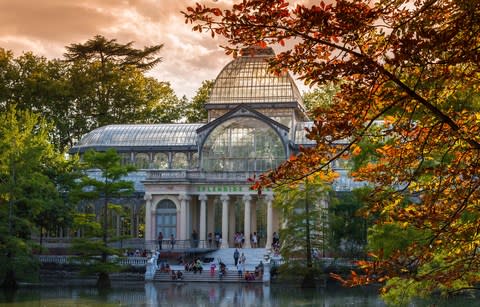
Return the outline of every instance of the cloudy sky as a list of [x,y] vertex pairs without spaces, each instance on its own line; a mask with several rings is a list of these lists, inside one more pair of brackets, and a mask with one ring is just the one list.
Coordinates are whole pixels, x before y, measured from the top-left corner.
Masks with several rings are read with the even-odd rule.
[[[108,38],[114,38],[123,43],[134,41],[136,47],[141,48],[146,45],[165,44],[161,54],[164,61],[149,73],[161,81],[169,81],[179,97],[185,95],[191,97],[203,80],[215,78],[225,64],[231,60],[218,46],[221,42],[217,39],[211,39],[210,35],[191,31],[191,25],[186,25],[180,11],[195,4],[195,0],[0,0],[0,47],[13,51],[16,57],[25,51],[32,51],[36,54],[52,58],[62,57],[66,45],[73,43],[82,43],[99,33]],[[231,0],[217,0],[215,4],[228,5]],[[202,0],[207,3],[213,3],[215,0]]]
[[[193,32],[190,24],[186,24],[180,11],[198,2],[223,6],[231,6],[233,0],[66,0],[0,0],[0,47],[14,52],[15,57],[28,50],[48,58],[60,58],[65,51],[64,47],[73,43],[82,43],[99,33],[110,39],[114,38],[123,43],[134,41],[136,47],[141,48],[148,45],[165,44],[161,54],[163,61],[149,73],[161,81],[169,81],[178,96],[186,95],[191,98],[203,80],[214,79],[223,67],[232,59],[218,46],[222,43],[218,38],[212,39],[209,34]],[[296,0],[295,4],[306,2],[319,2],[310,0]],[[306,89],[297,82],[301,90]]]

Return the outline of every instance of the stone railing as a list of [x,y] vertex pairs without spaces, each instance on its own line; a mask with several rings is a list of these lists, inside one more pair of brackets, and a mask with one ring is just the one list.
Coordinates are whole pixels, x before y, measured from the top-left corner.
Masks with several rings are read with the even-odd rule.
[[[126,239],[120,240],[108,243],[108,246],[116,248],[129,249],[134,249],[132,250],[138,249],[143,250],[145,247],[145,240],[142,238],[130,238]],[[41,239],[42,243],[42,246],[49,248],[67,248],[71,246],[72,242],[76,237],[45,237]],[[40,242],[40,237],[32,237],[32,239],[38,243]]]
[[238,182],[245,183],[247,179],[253,177],[254,173],[241,171],[242,172],[207,172],[195,170],[148,170],[146,174],[146,180],[170,181],[174,180],[197,181],[204,181],[213,182],[217,181],[226,182]]
[[[38,255],[37,258],[41,263],[69,264],[77,264],[81,262],[74,256],[66,256],[44,255]],[[120,265],[125,266],[145,267],[147,263],[148,257],[122,257],[110,256],[109,261],[115,262]]]

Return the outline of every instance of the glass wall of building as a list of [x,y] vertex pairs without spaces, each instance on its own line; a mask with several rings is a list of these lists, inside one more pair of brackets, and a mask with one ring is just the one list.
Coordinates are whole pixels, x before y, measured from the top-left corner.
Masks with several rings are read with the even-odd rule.
[[221,124],[211,132],[204,144],[202,150],[202,169],[206,171],[264,171],[273,168],[277,166],[286,159],[286,155],[285,148],[278,134],[267,124],[259,120],[248,117],[243,117],[229,120]]

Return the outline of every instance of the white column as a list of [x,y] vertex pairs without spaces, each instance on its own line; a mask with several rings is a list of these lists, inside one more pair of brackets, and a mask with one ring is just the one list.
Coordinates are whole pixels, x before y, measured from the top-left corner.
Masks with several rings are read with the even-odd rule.
[[221,248],[227,248],[229,247],[228,242],[228,236],[229,238],[228,229],[228,221],[229,213],[228,215],[229,207],[229,196],[225,194],[221,195],[220,199],[222,202],[222,241]]
[[251,232],[251,199],[252,199],[251,195],[247,194],[243,196],[244,206],[244,229],[245,243],[244,247],[247,248],[251,248],[250,234]]
[[267,249],[271,249],[271,247],[273,240],[273,220],[272,222],[273,214],[273,209],[272,204],[273,198],[273,194],[267,194],[265,200],[266,198],[267,204],[267,239],[265,248]]
[[233,237],[236,230],[236,210],[235,203],[233,204],[229,204],[229,212],[228,217],[229,215],[228,228],[228,233],[229,235],[228,240],[230,246],[230,243],[234,244],[234,242]]
[[116,220],[116,236],[120,236],[121,234],[121,217],[120,215],[115,213],[114,216],[115,214]]
[[189,238],[188,212],[189,208],[189,202],[188,202],[190,198],[189,196],[185,194],[180,194],[179,197],[181,204],[180,213],[181,217],[180,220],[181,224],[179,230],[180,230],[179,239],[182,240],[188,240]]
[[149,193],[145,193],[144,198],[145,202],[146,200],[145,207],[145,241],[153,240],[152,235],[151,237],[152,229],[152,222],[151,205],[152,195]]
[[151,240],[155,240],[158,234],[156,232],[157,227],[156,208],[153,203],[151,203],[150,212],[151,225],[150,232]]
[[215,211],[215,207],[214,200],[212,197],[208,200],[207,201],[207,232],[211,233],[213,234],[215,230],[214,227]]
[[204,194],[203,194],[199,196],[200,204],[200,221],[199,238],[202,243],[202,247],[206,246],[206,242],[205,244],[206,238],[206,204],[208,197]]

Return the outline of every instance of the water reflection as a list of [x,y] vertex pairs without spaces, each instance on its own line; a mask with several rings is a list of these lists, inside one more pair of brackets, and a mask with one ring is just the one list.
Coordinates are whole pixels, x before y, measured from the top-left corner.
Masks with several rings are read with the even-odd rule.
[[[0,306],[107,306],[223,306],[227,307],[242,306],[272,306],[322,306],[327,307],[342,306],[385,306],[378,296],[377,289],[349,289],[338,287],[329,287],[325,289],[318,289],[304,290],[283,285],[238,284],[202,283],[180,283],[176,284],[164,283],[144,283],[124,284],[115,285],[113,290],[100,294],[97,289],[92,287],[76,286],[23,287],[14,293],[6,292],[0,292]],[[445,300],[417,301],[409,306],[473,306],[479,303],[477,299],[463,297],[452,300]]]

